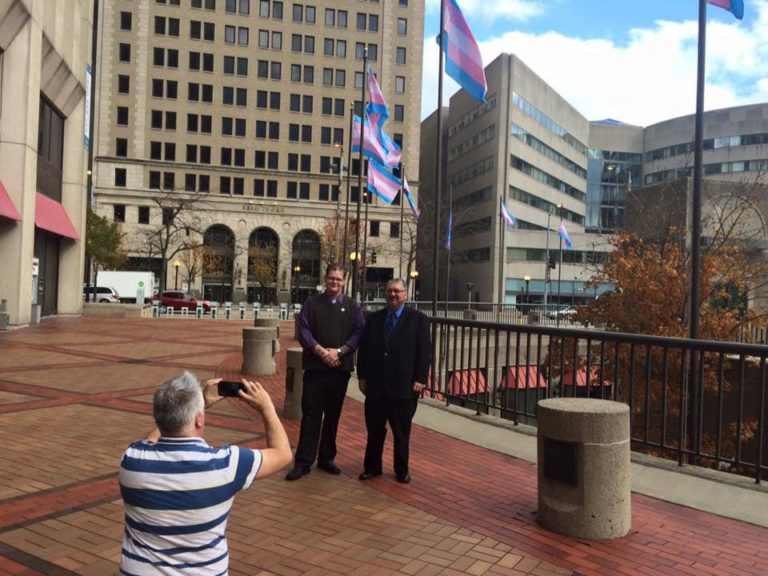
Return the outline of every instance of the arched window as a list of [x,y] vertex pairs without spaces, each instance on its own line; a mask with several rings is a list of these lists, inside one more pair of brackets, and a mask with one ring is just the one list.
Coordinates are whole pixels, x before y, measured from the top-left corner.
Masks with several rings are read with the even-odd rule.
[[249,238],[248,257],[248,275],[247,296],[249,302],[258,302],[264,304],[275,304],[277,300],[277,276],[279,257],[279,237],[275,231],[267,227],[259,227],[252,232]]
[[298,303],[303,302],[307,296],[315,293],[317,285],[322,283],[321,258],[321,243],[319,235],[314,230],[301,230],[294,238],[292,245],[292,258],[291,267],[293,280],[292,284],[293,302]]
[[203,259],[203,294],[204,298],[220,302],[231,301],[232,297],[232,292],[235,240],[234,233],[226,226],[218,224],[208,228],[203,235],[204,252]]

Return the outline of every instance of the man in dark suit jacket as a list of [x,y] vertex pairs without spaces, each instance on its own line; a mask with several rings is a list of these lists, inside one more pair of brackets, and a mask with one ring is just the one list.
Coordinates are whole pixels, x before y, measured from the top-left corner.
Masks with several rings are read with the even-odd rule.
[[359,480],[367,480],[382,473],[382,455],[386,434],[386,424],[389,423],[394,439],[394,466],[397,480],[402,483],[409,483],[411,479],[409,471],[409,440],[412,420],[416,410],[419,395],[426,385],[432,353],[429,319],[422,313],[404,306],[407,296],[405,283],[401,278],[388,281],[386,293],[387,307],[368,315],[358,351],[357,371],[360,390],[365,396],[365,415],[367,438],[363,472],[359,475]]

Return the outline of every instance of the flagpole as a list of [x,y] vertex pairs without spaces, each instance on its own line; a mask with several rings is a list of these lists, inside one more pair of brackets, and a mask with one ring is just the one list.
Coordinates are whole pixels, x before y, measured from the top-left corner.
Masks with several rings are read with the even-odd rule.
[[405,175],[405,165],[400,162],[400,171],[401,183],[399,197],[400,195],[400,231],[399,276],[402,280],[403,277],[403,243],[404,221],[404,197]]
[[366,298],[367,282],[367,270],[368,254],[367,250],[369,211],[369,204],[372,198],[372,195],[370,195],[366,185],[363,195],[364,205],[364,222],[363,237],[362,260],[363,270],[362,268],[361,283],[361,291],[363,302]]
[[499,293],[499,304],[502,305],[505,303],[504,276],[505,250],[504,246],[506,223],[502,211],[503,196],[500,196],[499,201],[499,209],[498,213],[499,217],[499,245],[500,249],[499,262],[499,284],[500,288]]
[[[699,339],[699,329],[700,277],[701,257],[700,251],[702,196],[703,119],[705,82],[706,29],[707,0],[699,0],[698,43],[697,84],[694,145],[694,157],[691,226],[691,272],[689,334],[689,339]],[[690,451],[697,451],[699,443],[699,426],[700,386],[697,354],[693,350],[690,357],[689,392],[689,415],[687,420]]]
[[[452,242],[447,251],[446,279],[445,305],[444,306],[445,318],[449,317],[448,316],[449,289],[450,285],[450,276],[451,258]],[[452,186],[449,186],[449,213],[452,214]]]
[[364,47],[363,68],[363,79],[361,93],[361,119],[358,180],[358,194],[356,210],[355,253],[356,257],[353,261],[353,270],[352,289],[353,297],[359,299],[358,288],[360,264],[360,236],[361,214],[361,204],[363,196],[363,185],[362,180],[364,169],[365,124],[366,116],[365,108],[367,61],[367,47]]
[[[556,325],[559,326],[560,320],[560,316],[559,312],[561,297],[561,277],[562,273],[563,253],[562,247],[563,241],[562,234],[559,237],[559,255],[558,274],[557,297],[557,303],[555,307]],[[562,215],[561,217],[561,224],[562,222]]]
[[690,319],[689,334],[690,339],[699,339],[700,263],[700,250],[702,195],[703,116],[705,83],[706,5],[708,0],[699,0],[697,84],[694,145],[693,190],[692,200],[691,255]]
[[[435,188],[434,192],[435,200],[433,254],[433,275],[432,316],[437,317],[438,279],[439,267],[438,263],[439,253],[439,227],[441,205],[440,201],[442,182],[442,111],[444,54],[443,46],[445,41],[444,26],[444,6],[441,0],[440,19],[440,47],[439,52],[437,117],[436,130],[437,134],[436,145]],[[447,293],[446,295],[446,307],[447,305]]]
[[349,216],[351,173],[351,166],[353,141],[352,140],[354,112],[354,104],[350,104],[349,141],[348,151],[347,172],[346,200],[345,205],[345,218],[344,223],[343,246],[342,260],[341,264],[346,268],[349,248],[348,242]]

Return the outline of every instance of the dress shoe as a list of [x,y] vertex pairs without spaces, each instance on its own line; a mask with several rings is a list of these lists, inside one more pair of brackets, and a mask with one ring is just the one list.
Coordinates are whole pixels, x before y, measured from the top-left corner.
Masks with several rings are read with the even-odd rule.
[[359,475],[358,479],[362,481],[366,481],[372,479],[370,478],[376,477],[381,475],[381,472],[374,472],[364,471]]
[[325,462],[323,463],[318,463],[317,466],[318,468],[323,470],[330,474],[334,475],[338,475],[342,472],[340,468],[333,462]]
[[411,478],[410,474],[406,472],[407,473],[401,474],[397,474],[396,478],[399,483],[407,484],[411,482]]
[[292,481],[300,479],[303,476],[310,473],[310,469],[307,467],[298,466],[294,466],[286,475],[286,480]]

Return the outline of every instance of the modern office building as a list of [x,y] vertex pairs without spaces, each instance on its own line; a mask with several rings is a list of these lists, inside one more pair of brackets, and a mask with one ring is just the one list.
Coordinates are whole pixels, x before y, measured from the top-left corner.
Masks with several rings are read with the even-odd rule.
[[[129,256],[128,268],[151,270],[167,278],[166,287],[190,288],[216,300],[276,302],[300,301],[322,283],[323,263],[355,252],[354,229],[347,234],[348,253],[328,247],[331,241],[342,246],[348,189],[351,195],[350,220],[355,220],[359,167],[357,154],[349,161],[351,108],[360,112],[365,50],[391,111],[385,129],[401,147],[413,193],[418,189],[418,171],[424,3],[405,0],[287,2],[276,0],[115,0],[104,4],[99,20],[96,117],[95,206],[97,212],[123,224]],[[386,279],[399,273],[400,209],[373,197],[368,206],[366,235],[361,225],[369,297],[375,297]],[[205,247],[175,253],[178,245]],[[345,168],[341,179],[337,170],[341,159]]]
[[[486,103],[477,102],[461,90],[451,98],[449,110],[444,113],[446,174],[443,180],[443,203],[446,214],[449,197],[453,213],[453,236],[448,297],[453,300],[517,303],[579,304],[597,296],[609,286],[584,289],[584,280],[590,277],[604,259],[609,234],[625,228],[625,198],[630,191],[692,174],[693,115],[664,121],[646,128],[627,125],[614,120],[589,121],[514,55],[502,54],[486,67],[488,90]],[[768,164],[764,142],[768,142],[768,103],[707,112],[704,116],[704,175],[710,179],[753,182],[761,178]],[[422,174],[436,138],[433,114],[422,126]],[[423,237],[420,241],[419,266],[424,290],[431,294],[431,268],[421,264],[432,261],[432,250],[423,251]],[[499,214],[501,198],[517,221],[513,227],[503,225]],[[572,250],[565,249],[558,233],[561,219],[572,242]],[[424,206],[433,204],[434,187],[427,184],[421,189]],[[438,294],[443,298],[445,278],[439,278]],[[441,260],[447,253],[441,243]],[[440,236],[446,235],[442,223]]]
[[91,0],[64,0],[53,2],[40,2],[29,0],[0,1],[0,294],[5,310],[0,310],[1,322],[16,326],[28,324],[43,315],[80,313],[82,307],[88,130],[86,109],[87,69],[91,59],[92,5]]

